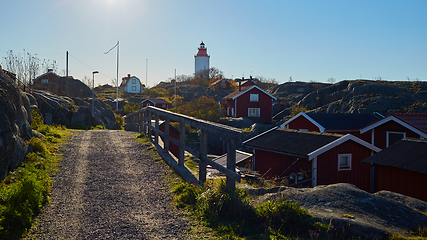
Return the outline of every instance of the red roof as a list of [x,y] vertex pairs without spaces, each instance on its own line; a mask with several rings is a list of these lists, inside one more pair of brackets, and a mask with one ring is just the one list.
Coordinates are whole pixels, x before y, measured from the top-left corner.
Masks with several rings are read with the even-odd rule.
[[197,54],[197,55],[194,56],[196,57],[210,57],[207,53],[207,49],[203,49],[199,48],[199,50]]
[[395,114],[390,114],[393,116],[412,126],[425,133],[427,133],[427,113],[393,113]]

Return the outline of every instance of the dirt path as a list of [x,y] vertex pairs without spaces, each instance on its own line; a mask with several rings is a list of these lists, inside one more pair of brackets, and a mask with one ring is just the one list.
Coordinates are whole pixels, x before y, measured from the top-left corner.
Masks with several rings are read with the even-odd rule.
[[169,193],[161,176],[165,173],[165,166],[155,162],[151,152],[146,149],[147,147],[137,143],[134,139],[134,135],[128,132],[100,130],[102,131],[77,131],[64,148],[64,156],[58,173],[54,178],[51,200],[52,204],[45,207],[39,216],[40,224],[32,230],[31,238],[46,239],[185,239],[187,235],[183,232],[188,228],[185,221],[179,218],[171,207]]

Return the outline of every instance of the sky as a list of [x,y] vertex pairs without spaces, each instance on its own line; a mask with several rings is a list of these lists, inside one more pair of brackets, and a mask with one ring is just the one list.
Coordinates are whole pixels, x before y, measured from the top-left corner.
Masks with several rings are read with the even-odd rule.
[[174,77],[175,68],[177,75],[194,75],[194,57],[201,41],[205,42],[210,59],[210,66],[221,70],[226,78],[262,77],[284,83],[290,80],[326,82],[331,77],[337,81],[353,79],[412,80],[427,80],[427,0],[360,0],[356,1],[338,0],[268,0],[264,1],[246,0],[219,0],[213,1],[177,0],[14,0],[1,2],[0,61],[4,66],[4,58],[9,49],[16,54],[23,54],[24,50],[41,58],[57,61],[59,74],[63,76],[66,66],[66,51],[69,51],[69,75],[79,79],[86,77],[92,78],[92,71],[100,71],[95,76],[95,85],[110,83],[116,78],[117,64],[117,48],[106,54],[119,40],[119,80],[128,74],[136,76],[150,87]]

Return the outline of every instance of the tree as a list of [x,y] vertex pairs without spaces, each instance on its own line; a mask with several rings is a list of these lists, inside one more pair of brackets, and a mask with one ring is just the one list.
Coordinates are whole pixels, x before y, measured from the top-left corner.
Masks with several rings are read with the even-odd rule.
[[90,77],[84,76],[82,80],[80,80],[90,88],[92,89],[92,79],[88,78]]
[[331,77],[327,79],[327,82],[331,84],[334,84],[336,81],[336,79],[332,77]]
[[205,96],[203,96],[190,102],[185,103],[174,109],[175,112],[194,117],[196,118],[205,120],[215,122],[219,121],[220,117],[221,117],[219,105],[213,98],[209,98]]
[[53,69],[53,71],[56,71],[58,67],[56,62],[54,59],[51,64],[50,60],[42,59],[38,58],[37,54],[32,55],[32,54],[25,51],[25,48],[23,56],[14,54],[12,50],[8,51],[6,56],[3,59],[5,63],[4,65],[6,70],[16,74],[17,79],[25,85],[28,85],[32,83],[31,81],[33,80],[43,72],[47,72],[48,69]]

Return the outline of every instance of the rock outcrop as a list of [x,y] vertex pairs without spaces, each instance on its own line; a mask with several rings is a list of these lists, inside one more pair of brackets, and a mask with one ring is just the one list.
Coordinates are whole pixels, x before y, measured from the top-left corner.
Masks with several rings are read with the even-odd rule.
[[30,101],[25,93],[20,91],[14,79],[10,78],[13,74],[4,71],[0,69],[0,179],[4,179],[8,171],[15,169],[20,165],[31,148],[26,141],[32,138]]
[[100,125],[105,127],[108,129],[116,129],[115,121],[115,117],[110,106],[109,106],[99,99],[94,99],[94,113],[92,117],[92,99],[83,99],[75,97],[71,98],[63,96],[58,96],[45,91],[37,90],[33,90],[33,95],[37,102],[37,108],[45,120],[46,124],[79,125],[91,126]]

